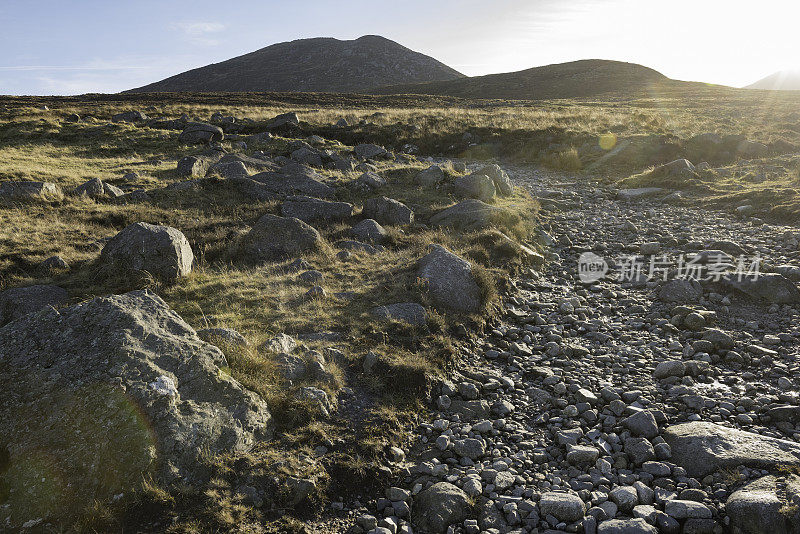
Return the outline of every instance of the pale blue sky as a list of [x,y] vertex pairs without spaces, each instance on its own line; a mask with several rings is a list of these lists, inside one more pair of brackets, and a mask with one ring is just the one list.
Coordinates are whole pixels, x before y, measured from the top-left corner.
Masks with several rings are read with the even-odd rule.
[[138,1],[88,0],[0,0],[0,94],[76,94],[90,92],[115,92],[149,83],[188,69],[223,60],[286,40],[322,36],[350,39],[366,34],[379,34],[438,59],[469,75],[513,71],[540,65],[586,58],[616,59],[644,64],[676,79],[697,80],[738,86],[748,84],[776,70],[800,68],[799,2],[795,0],[676,0],[653,2],[649,0],[413,0],[384,2],[380,0],[258,0],[144,0]]

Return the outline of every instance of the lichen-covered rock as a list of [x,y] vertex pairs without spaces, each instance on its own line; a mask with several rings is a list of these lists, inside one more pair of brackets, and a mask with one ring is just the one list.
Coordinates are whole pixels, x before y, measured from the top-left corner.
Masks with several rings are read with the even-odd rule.
[[673,279],[666,282],[659,288],[658,293],[659,299],[665,302],[682,303],[697,302],[702,296],[703,292],[702,287],[698,281],[692,278],[682,278],[678,279]]
[[414,213],[408,206],[396,200],[385,197],[375,197],[364,201],[363,214],[366,218],[370,218],[375,220],[381,224],[392,225],[405,225],[414,223]]
[[493,201],[496,195],[496,189],[494,183],[491,178],[483,174],[476,173],[470,175],[458,177],[454,182],[454,187],[456,194],[462,197],[473,198],[478,199],[484,202],[489,202]]
[[548,492],[541,495],[540,504],[540,510],[543,515],[551,515],[559,520],[570,522],[577,521],[583,518],[585,513],[585,504],[577,495],[565,493]]
[[726,427],[718,424],[703,422],[690,422],[669,426],[662,435],[672,450],[672,461],[686,470],[689,476],[702,477],[721,468],[732,468],[741,465],[753,468],[774,468],[779,465],[787,467],[800,467],[800,444],[793,442]]
[[337,202],[321,200],[309,197],[295,197],[281,204],[281,212],[284,217],[293,217],[305,222],[321,221],[332,222],[338,222],[346,220],[353,216],[354,208],[352,204],[345,202]]
[[418,184],[424,187],[434,187],[446,179],[446,175],[443,169],[437,165],[433,165],[417,174],[416,179]]
[[32,200],[57,200],[63,198],[63,192],[59,186],[53,183],[47,182],[23,181],[8,181],[0,183],[0,199],[5,199],[13,201]]
[[123,272],[145,271],[160,280],[170,282],[186,275],[191,271],[194,255],[187,239],[179,230],[170,227],[140,222],[129,225],[106,243],[101,253],[101,262],[109,268]]
[[17,526],[39,518],[59,520],[81,511],[95,500],[104,501],[129,490],[151,475],[165,484],[180,478],[192,483],[209,475],[201,462],[205,454],[247,452],[258,440],[270,438],[273,423],[265,402],[222,371],[228,366],[221,350],[200,340],[195,332],[156,295],[146,290],[100,298],[57,311],[44,309],[0,328],[0,446],[6,461],[0,480],[9,491],[0,513],[0,524]]
[[266,214],[259,219],[250,231],[241,239],[239,247],[241,253],[246,260],[255,262],[272,261],[299,255],[304,252],[315,250],[321,246],[323,240],[318,231],[306,223],[296,218],[282,217],[270,214]]
[[322,177],[312,169],[297,163],[290,163],[280,168],[279,172],[262,172],[252,176],[251,179],[262,184],[264,190],[274,196],[298,195],[306,195],[318,198],[329,198],[336,192],[334,188],[322,182]]
[[415,499],[413,514],[413,520],[416,526],[423,531],[433,534],[440,534],[446,531],[448,526],[462,522],[466,518],[470,508],[469,498],[461,489],[454,485],[446,482],[438,482],[420,493]]
[[351,234],[360,240],[379,244],[385,241],[388,235],[386,231],[378,222],[373,219],[364,219],[351,228]]
[[389,153],[385,148],[372,144],[360,144],[354,147],[354,154],[359,157],[367,160],[385,158],[389,157]]
[[123,195],[124,193],[121,189],[111,184],[106,183],[97,178],[93,178],[76,187],[73,191],[74,194],[91,198],[117,198]]
[[795,304],[800,302],[800,289],[790,280],[782,274],[774,273],[759,273],[758,276],[744,276],[740,278],[737,276],[732,276],[727,279],[727,284],[753,298],[771,303],[784,304]]
[[800,496],[800,478],[796,475],[789,475],[786,480],[782,491],[778,489],[776,476],[766,476],[750,482],[735,492],[728,499],[725,507],[730,520],[732,534],[788,534],[800,531],[800,509],[793,505]]
[[501,196],[510,196],[513,192],[513,185],[507,173],[497,164],[491,164],[480,169],[476,174],[482,174],[491,178],[493,182],[498,195]]
[[201,123],[188,123],[178,138],[179,143],[192,144],[208,144],[212,142],[219,142],[225,139],[224,132],[220,127],[209,124]]
[[60,287],[53,285],[34,285],[32,286],[13,288],[0,292],[0,326],[28,314],[49,306],[58,306],[66,302],[68,296],[67,291]]
[[489,205],[477,199],[468,199],[440,211],[431,217],[430,221],[433,226],[448,227],[463,231],[473,231],[486,228],[506,218],[507,213],[504,209]]
[[481,291],[472,272],[472,266],[468,261],[448,251],[440,245],[430,245],[428,254],[419,260],[417,275],[425,283],[429,295],[437,307],[441,307],[453,311],[470,313],[477,312],[482,305]]
[[121,122],[127,122],[132,123],[144,121],[148,119],[147,115],[140,111],[136,110],[127,111],[119,113],[112,116],[112,122],[116,123]]
[[181,177],[200,178],[205,177],[211,167],[223,157],[223,153],[220,151],[213,150],[204,154],[185,156],[178,161],[177,168],[177,174]]

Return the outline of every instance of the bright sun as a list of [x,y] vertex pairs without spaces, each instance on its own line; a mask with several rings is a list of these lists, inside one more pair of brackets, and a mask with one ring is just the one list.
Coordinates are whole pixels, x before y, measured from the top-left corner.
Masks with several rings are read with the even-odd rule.
[[797,30],[797,22],[800,18],[800,3],[789,0],[766,0],[762,1],[674,0],[667,4],[630,0],[586,0],[572,3],[544,4],[520,1],[514,14],[487,22],[502,38],[473,52],[477,56],[475,69],[463,69],[470,75],[519,70],[534,66],[586,58],[613,59],[638,63],[654,68],[673,78],[743,87],[779,70],[800,69],[800,34]]

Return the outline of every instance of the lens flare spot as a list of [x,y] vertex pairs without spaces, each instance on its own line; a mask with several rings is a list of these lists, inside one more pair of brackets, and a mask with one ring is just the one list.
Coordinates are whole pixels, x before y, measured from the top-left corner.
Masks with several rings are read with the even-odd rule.
[[617,136],[611,132],[606,134],[602,134],[599,138],[599,145],[602,149],[607,151],[613,149],[617,142]]

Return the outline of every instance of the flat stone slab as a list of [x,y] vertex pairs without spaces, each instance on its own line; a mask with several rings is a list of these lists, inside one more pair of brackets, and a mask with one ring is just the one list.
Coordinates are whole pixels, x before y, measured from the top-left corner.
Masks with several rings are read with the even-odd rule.
[[736,534],[757,534],[765,532],[772,534],[786,534],[797,531],[800,526],[800,510],[790,506],[800,494],[800,478],[795,475],[790,475],[781,489],[778,488],[776,476],[766,476],[748,483],[730,496],[726,504],[726,510],[731,520],[732,532]]
[[656,187],[643,187],[645,188],[622,189],[617,192],[617,199],[622,200],[628,200],[647,197],[662,193],[664,189]]
[[663,436],[672,449],[672,462],[686,469],[689,476],[702,477],[720,469],[744,465],[751,468],[770,469],[778,465],[787,466],[800,466],[800,444],[785,440],[760,435],[706,422],[690,422],[671,426],[664,431]]

